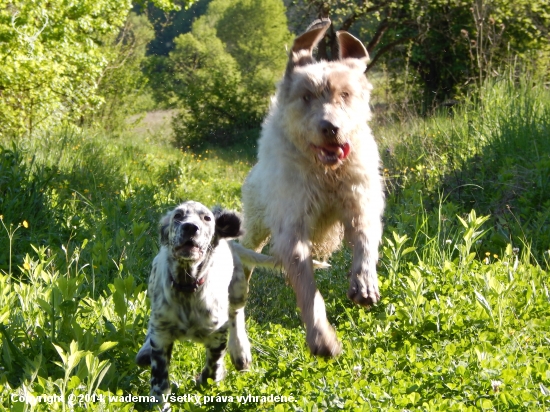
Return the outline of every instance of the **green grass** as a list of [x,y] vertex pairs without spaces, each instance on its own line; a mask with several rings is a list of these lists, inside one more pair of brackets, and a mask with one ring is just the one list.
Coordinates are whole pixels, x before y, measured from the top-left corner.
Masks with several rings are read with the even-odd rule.
[[[198,397],[199,402],[175,401],[174,410],[194,411],[289,410],[479,411],[542,411],[550,409],[550,294],[548,290],[549,229],[550,94],[544,89],[502,81],[487,86],[482,103],[470,103],[449,114],[376,129],[384,159],[387,194],[384,239],[379,267],[382,301],[370,311],[355,306],[345,297],[351,254],[346,248],[331,257],[331,270],[317,272],[318,286],[326,300],[328,316],[343,343],[344,353],[336,359],[319,359],[309,355],[292,291],[279,272],[255,271],[247,307],[247,324],[254,360],[251,372],[237,373],[226,358],[229,374],[223,382],[200,388],[193,383],[205,360],[201,345],[177,343],[171,369],[174,395]],[[240,186],[253,162],[251,147],[192,153],[173,149],[161,134],[129,135],[115,138],[88,131],[61,130],[33,139],[0,142],[0,388],[0,410],[147,410],[147,405],[123,397],[148,394],[150,371],[139,369],[132,361],[144,337],[149,309],[145,291],[151,261],[157,250],[157,222],[161,215],[179,201],[190,199],[240,210]],[[37,402],[38,396],[62,395],[78,404]],[[26,394],[28,403],[17,402],[19,394]]]

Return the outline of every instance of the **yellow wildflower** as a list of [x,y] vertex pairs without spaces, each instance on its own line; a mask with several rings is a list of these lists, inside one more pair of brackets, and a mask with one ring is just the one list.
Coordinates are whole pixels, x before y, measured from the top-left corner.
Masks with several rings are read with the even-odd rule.
[[25,228],[28,228],[29,226],[28,222],[25,220],[22,222],[22,226]]
[[29,269],[30,271],[31,267],[29,263],[28,262],[24,262],[23,267],[24,269],[28,271]]

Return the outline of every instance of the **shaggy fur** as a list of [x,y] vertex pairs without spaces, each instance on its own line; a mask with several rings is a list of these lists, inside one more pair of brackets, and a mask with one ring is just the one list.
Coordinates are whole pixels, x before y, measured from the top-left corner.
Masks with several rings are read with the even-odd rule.
[[327,258],[345,239],[353,251],[348,297],[360,306],[374,305],[380,298],[376,269],[382,230],[381,218],[384,204],[378,149],[367,122],[370,118],[369,98],[372,87],[364,75],[368,54],[362,43],[347,32],[338,32],[339,61],[315,61],[311,53],[330,25],[329,20],[320,20],[313,23],[308,30],[294,41],[284,78],[279,85],[259,140],[258,162],[247,177],[242,190],[245,233],[242,242],[243,246],[260,251],[271,236],[271,251],[282,264],[293,287],[306,329],[308,346],[313,354],[332,357],[341,351],[341,346],[326,318],[324,301],[316,287],[313,272],[312,255]]
[[237,214],[217,208],[211,211],[200,203],[189,201],[180,205],[163,217],[160,224],[161,248],[153,263],[149,283],[148,294],[151,301],[151,314],[145,343],[136,356],[136,362],[141,366],[152,366],[151,393],[162,403],[162,395],[170,393],[170,387],[168,371],[174,340],[190,340],[204,344],[206,351],[206,363],[198,382],[205,382],[209,378],[218,381],[224,377],[224,355],[228,345],[231,361],[237,370],[247,369],[251,362],[250,344],[246,333],[244,308],[247,297],[248,285],[241,262],[273,268],[276,260],[268,256],[258,254],[226,239],[239,237],[241,221]]

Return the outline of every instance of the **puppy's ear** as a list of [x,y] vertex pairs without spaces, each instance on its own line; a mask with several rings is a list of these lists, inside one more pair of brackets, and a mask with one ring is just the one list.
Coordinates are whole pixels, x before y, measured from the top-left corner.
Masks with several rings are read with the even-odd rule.
[[240,236],[243,232],[241,230],[241,220],[240,216],[236,213],[232,211],[225,210],[219,207],[215,207],[212,212],[213,212],[215,220],[215,232],[218,237],[223,238],[236,238]]
[[169,230],[170,224],[171,212],[170,212],[164,216],[161,220],[159,224],[160,241],[161,245],[168,245],[169,239]]

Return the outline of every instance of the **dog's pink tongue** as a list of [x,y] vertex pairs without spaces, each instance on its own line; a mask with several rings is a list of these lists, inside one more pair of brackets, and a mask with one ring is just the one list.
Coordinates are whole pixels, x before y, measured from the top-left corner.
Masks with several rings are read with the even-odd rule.
[[331,152],[337,155],[338,159],[342,160],[346,158],[349,154],[351,150],[350,144],[346,143],[342,145],[326,145],[321,148],[327,152]]

